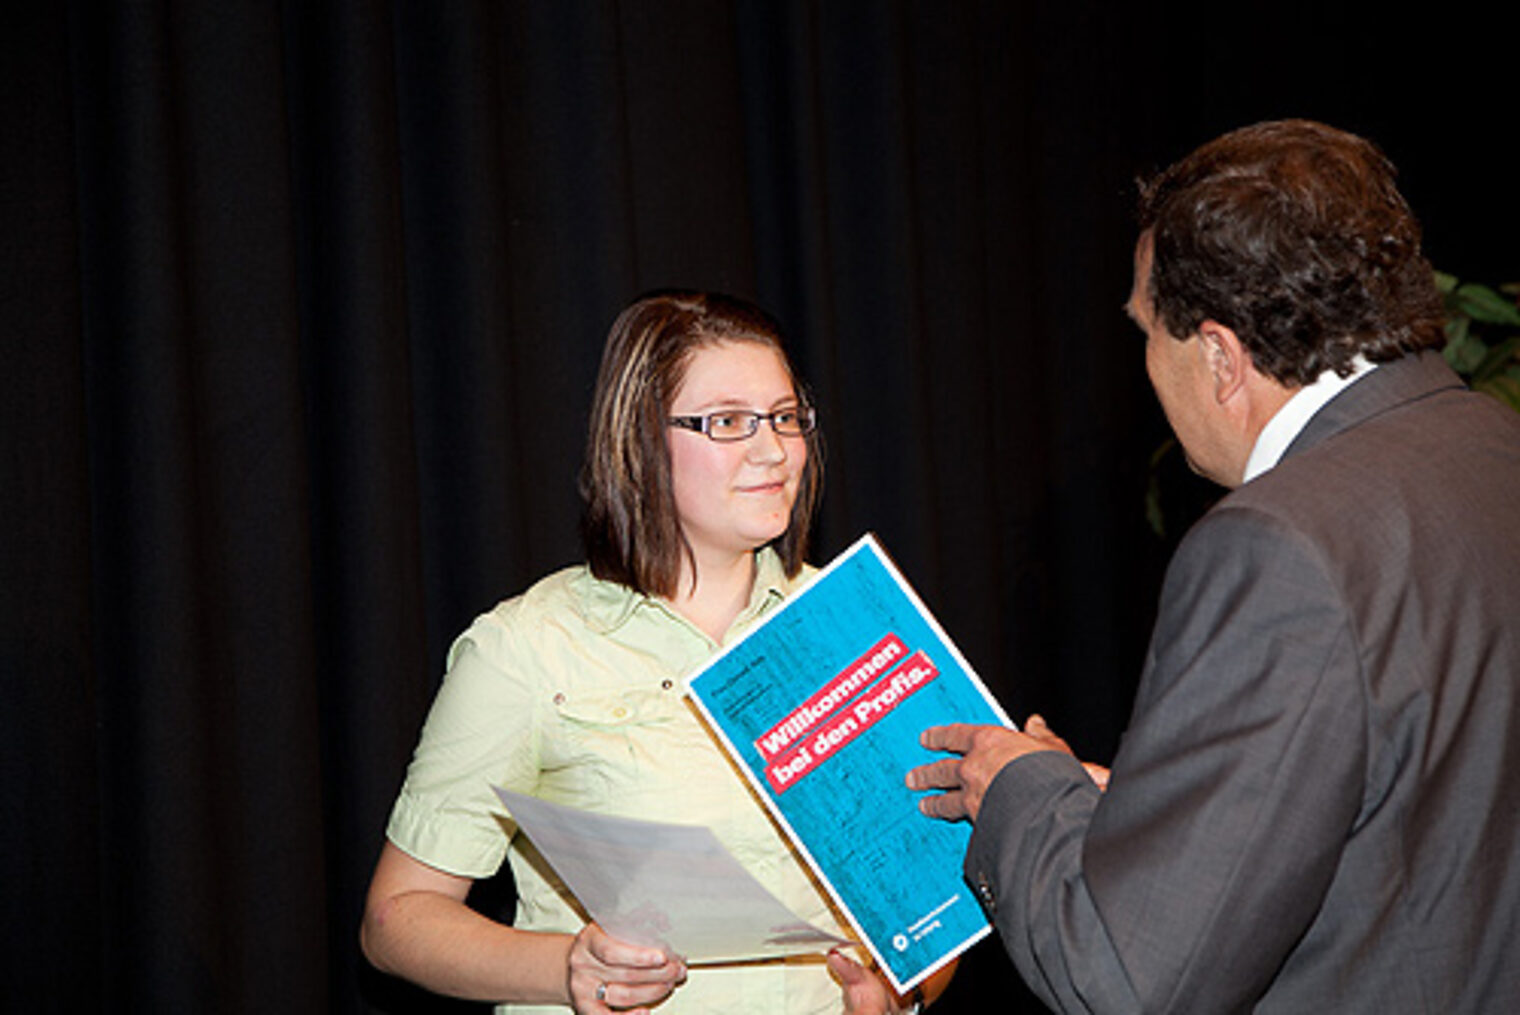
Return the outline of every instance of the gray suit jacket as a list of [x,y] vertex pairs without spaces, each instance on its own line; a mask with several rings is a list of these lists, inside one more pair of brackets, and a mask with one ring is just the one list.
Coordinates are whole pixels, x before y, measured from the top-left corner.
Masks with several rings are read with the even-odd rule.
[[1168,572],[1147,664],[1107,793],[1100,795],[1069,756],[1044,752],[1010,763],[988,789],[965,866],[1022,974],[1050,1005],[1066,1012],[1520,1012],[1520,416],[1466,389],[1438,357],[1428,353],[1382,366],[1321,408],[1276,468],[1230,494],[1187,535]]

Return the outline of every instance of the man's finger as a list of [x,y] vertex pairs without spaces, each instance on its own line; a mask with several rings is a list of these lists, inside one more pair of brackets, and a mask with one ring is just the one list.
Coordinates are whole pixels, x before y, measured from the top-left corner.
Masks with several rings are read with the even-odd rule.
[[964,793],[959,790],[924,797],[919,800],[919,809],[927,816],[949,821],[959,820],[969,816],[966,806]]
[[928,749],[964,753],[971,747],[976,727],[970,724],[957,723],[948,725],[931,727],[924,730],[920,738],[921,745]]
[[935,789],[959,789],[962,784],[960,770],[961,758],[946,758],[911,769],[907,775],[907,784],[910,789],[918,790]]

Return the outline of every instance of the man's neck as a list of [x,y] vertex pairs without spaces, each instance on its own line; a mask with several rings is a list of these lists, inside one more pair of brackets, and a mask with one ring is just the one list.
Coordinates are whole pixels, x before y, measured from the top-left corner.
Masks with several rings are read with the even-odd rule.
[[1312,382],[1294,391],[1265,423],[1254,444],[1243,474],[1242,484],[1272,469],[1281,459],[1293,441],[1320,409],[1349,385],[1377,367],[1359,354],[1352,362],[1352,371],[1345,377],[1341,377],[1332,370],[1326,370]]

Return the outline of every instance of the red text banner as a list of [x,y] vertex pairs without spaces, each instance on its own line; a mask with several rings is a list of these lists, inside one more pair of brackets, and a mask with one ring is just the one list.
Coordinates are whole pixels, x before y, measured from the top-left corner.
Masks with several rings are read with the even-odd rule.
[[911,695],[937,676],[939,671],[922,651],[916,651],[898,667],[872,684],[852,702],[816,728],[807,731],[800,744],[768,766],[765,771],[767,782],[776,794],[782,794],[807,774],[834,756],[848,744],[882,719]]
[[839,711],[877,676],[899,662],[907,653],[906,647],[895,633],[888,634],[754,742],[764,759],[768,761],[786,752],[812,729]]

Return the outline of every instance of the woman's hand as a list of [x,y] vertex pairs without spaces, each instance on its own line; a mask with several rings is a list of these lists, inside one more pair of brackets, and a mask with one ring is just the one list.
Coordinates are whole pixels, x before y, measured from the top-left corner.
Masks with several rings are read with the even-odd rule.
[[609,936],[596,923],[589,923],[574,937],[568,957],[567,985],[573,1010],[581,1015],[605,1015],[609,1012],[641,1012],[668,995],[686,979],[685,964],[657,949],[633,945]]
[[907,1010],[908,1004],[899,1004],[898,1000],[880,974],[862,966],[837,949],[828,953],[827,962],[829,969],[841,986],[845,1004],[844,1015],[890,1015]]
[[878,971],[866,968],[836,949],[829,953],[827,960],[829,968],[844,993],[845,1015],[895,1015],[922,1010],[944,993],[956,971],[959,960],[953,959],[915,987],[910,999],[896,995]]

